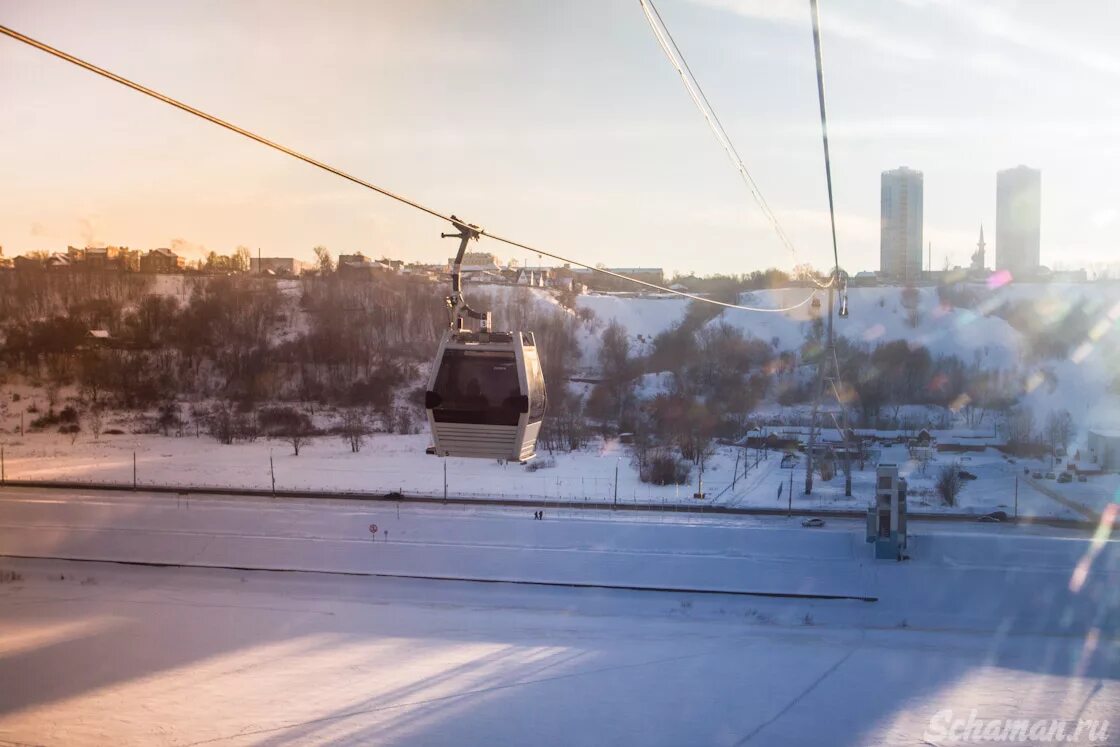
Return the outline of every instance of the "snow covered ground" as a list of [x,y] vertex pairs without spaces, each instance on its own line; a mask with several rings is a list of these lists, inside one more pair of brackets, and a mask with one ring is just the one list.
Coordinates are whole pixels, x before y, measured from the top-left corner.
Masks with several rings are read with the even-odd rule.
[[[783,519],[731,521],[565,514],[534,522],[525,509],[391,508],[348,502],[61,493],[0,490],[0,546],[5,554],[91,558],[326,571],[322,573],[122,566],[95,562],[0,558],[0,672],[19,687],[0,687],[0,741],[35,744],[504,744],[783,745],[952,744],[942,730],[960,719],[1060,719],[1072,734],[1079,720],[1116,721],[1120,708],[1120,542],[1028,527],[973,525],[919,528],[908,563],[872,562],[858,521],[830,520],[825,529],[805,529]],[[614,586],[641,585],[649,579],[704,589],[787,591],[858,590],[877,602],[442,581],[342,575],[338,572],[555,581],[575,579]],[[1115,744],[1120,723],[1111,723],[1104,740],[1085,744]]]
[[[583,452],[554,454],[555,466],[532,471],[518,464],[499,465],[489,460],[439,459],[425,454],[428,436],[373,435],[361,452],[353,455],[340,438],[320,438],[293,455],[288,443],[265,441],[222,445],[207,437],[162,437],[157,435],[102,436],[97,442],[88,436],[73,443],[61,434],[30,434],[5,446],[5,473],[8,480],[67,480],[132,485],[134,451],[138,484],[271,489],[270,456],[277,488],[327,491],[401,492],[404,494],[443,496],[445,461],[449,496],[519,498],[549,502],[613,501],[617,471],[620,502],[781,508],[788,505],[792,471],[793,507],[813,510],[861,510],[867,506],[874,486],[874,460],[868,460],[863,471],[853,466],[853,497],[845,498],[842,473],[827,482],[816,480],[812,496],[804,496],[804,457],[792,470],[780,466],[780,457],[772,453],[767,460],[749,451],[724,446],[709,463],[704,475],[703,502],[692,497],[698,488],[695,470],[690,486],[655,486],[640,482],[627,448],[615,441],[600,443]],[[926,466],[924,475],[902,447],[885,450],[878,458],[901,465],[903,474],[910,480],[912,511],[986,513],[993,510],[1015,513],[1016,478],[1022,478],[1022,467],[1033,462],[1011,464],[993,450],[963,457],[942,454]],[[1120,478],[1114,475],[1095,477],[1089,483],[1060,485],[1052,481],[1047,485],[1097,513],[1117,498]],[[1021,516],[1083,519],[1085,514],[1048,496],[1023,479],[1018,479],[1018,511]],[[979,479],[968,482],[958,498],[958,507],[947,507],[934,491],[934,479],[941,466],[956,460]]]

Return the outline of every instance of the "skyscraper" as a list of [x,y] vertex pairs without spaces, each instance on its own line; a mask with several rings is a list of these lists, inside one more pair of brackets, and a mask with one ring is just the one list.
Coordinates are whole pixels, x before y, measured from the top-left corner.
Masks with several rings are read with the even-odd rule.
[[997,173],[997,209],[996,270],[1008,270],[1012,276],[1029,276],[1037,272],[1040,264],[1041,171],[1021,165]]
[[923,208],[923,173],[904,166],[881,174],[881,217],[880,272],[890,278],[904,280],[918,280],[922,269]]

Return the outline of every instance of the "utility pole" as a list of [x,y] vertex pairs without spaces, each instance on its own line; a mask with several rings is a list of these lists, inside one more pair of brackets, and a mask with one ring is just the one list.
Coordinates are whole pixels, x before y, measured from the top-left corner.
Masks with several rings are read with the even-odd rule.
[[793,481],[793,474],[794,470],[791,464],[790,471],[790,476],[789,489],[787,499],[787,518],[792,515],[792,503]]
[[616,464],[614,480],[613,503],[612,508],[617,507],[618,499],[618,489],[619,467],[621,459],[620,457],[616,459]]
[[828,288],[828,320],[826,345],[818,361],[818,374],[817,391],[811,415],[807,462],[804,493],[807,495],[811,494],[813,486],[813,469],[814,453],[816,442],[816,426],[818,412],[823,391],[825,366],[832,350],[833,332],[833,294],[835,281]]

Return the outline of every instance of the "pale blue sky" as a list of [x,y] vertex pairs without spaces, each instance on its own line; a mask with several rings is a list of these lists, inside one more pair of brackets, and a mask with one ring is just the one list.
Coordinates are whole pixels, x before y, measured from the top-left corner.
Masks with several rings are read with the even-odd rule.
[[[654,41],[637,0],[562,2],[100,2],[0,0],[0,22],[405,194],[503,234],[590,262],[712,273],[791,266],[794,261],[772,233]],[[1115,2],[969,2],[965,0],[821,0],[842,264],[853,270],[878,267],[879,172],[904,164],[925,171],[925,236],[933,242],[934,264],[968,261],[981,220],[994,240],[995,170],[1024,162],[1043,171],[1042,262],[1055,266],[1120,260],[1120,54],[1115,43],[1120,7]],[[309,256],[312,245],[427,261],[445,259],[453,249],[438,222],[5,38],[0,41],[0,239],[6,254],[91,241],[145,248],[181,241],[225,252],[242,243],[271,255]],[[807,0],[659,0],[662,15],[803,260],[825,268],[831,262]]]

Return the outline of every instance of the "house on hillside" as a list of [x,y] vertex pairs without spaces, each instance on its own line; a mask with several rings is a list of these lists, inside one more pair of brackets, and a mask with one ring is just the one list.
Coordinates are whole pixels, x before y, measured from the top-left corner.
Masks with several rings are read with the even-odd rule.
[[45,265],[48,270],[57,271],[63,271],[71,269],[72,263],[68,256],[60,253],[52,253],[46,260]]
[[18,271],[35,271],[44,269],[46,263],[41,258],[23,255],[19,255],[13,258],[13,268]]
[[351,255],[339,255],[337,265],[337,271],[341,277],[353,279],[370,279],[393,270],[390,266],[382,262],[369,259],[359,252]]
[[82,248],[68,246],[65,255],[71,268],[92,271],[112,271],[116,272],[135,271],[139,269],[139,252],[123,247],[113,246],[95,247],[89,246]]
[[[461,265],[461,271],[464,273],[475,273],[488,272],[499,273],[501,269],[501,265],[500,261],[494,254],[486,252],[465,252],[463,258]],[[445,271],[450,272],[455,260],[454,257],[448,259]]]
[[147,273],[167,274],[181,272],[185,266],[185,259],[168,248],[159,248],[151,250],[139,259],[139,271]]
[[281,257],[250,258],[250,272],[257,274],[272,274],[280,276],[299,276],[303,271],[303,262],[293,258]]
[[583,285],[592,290],[607,291],[630,291],[635,290],[634,284],[627,282],[625,278],[631,279],[658,285],[664,285],[664,272],[662,268],[621,267],[617,268],[604,268],[620,278],[584,268],[577,268],[570,270],[573,274]]
[[110,333],[106,330],[102,329],[90,329],[87,333],[85,342],[87,347],[97,347],[106,346],[110,343],[111,339]]

